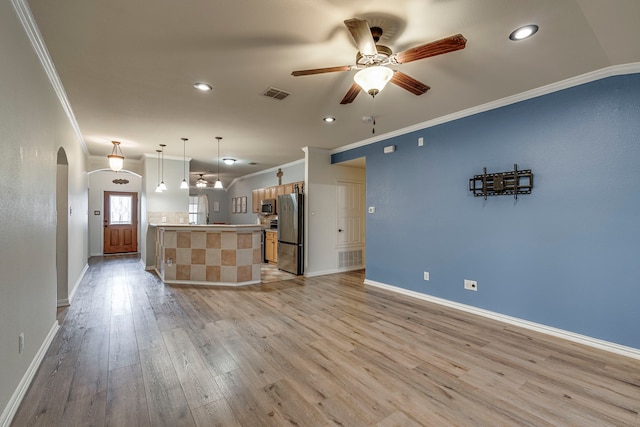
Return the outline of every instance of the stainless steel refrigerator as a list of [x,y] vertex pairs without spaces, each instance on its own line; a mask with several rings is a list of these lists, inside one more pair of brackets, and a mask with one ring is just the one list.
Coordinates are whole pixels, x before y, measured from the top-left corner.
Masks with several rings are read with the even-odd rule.
[[303,274],[304,268],[303,247],[304,225],[304,203],[303,195],[295,193],[279,196],[277,204],[278,218],[278,268],[285,271],[298,275]]

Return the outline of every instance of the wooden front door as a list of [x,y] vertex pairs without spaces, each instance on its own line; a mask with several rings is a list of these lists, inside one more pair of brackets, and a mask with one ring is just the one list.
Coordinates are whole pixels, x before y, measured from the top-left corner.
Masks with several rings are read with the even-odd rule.
[[137,193],[123,192],[104,192],[104,241],[103,254],[109,254],[118,253],[137,252],[137,229],[138,219],[137,210]]

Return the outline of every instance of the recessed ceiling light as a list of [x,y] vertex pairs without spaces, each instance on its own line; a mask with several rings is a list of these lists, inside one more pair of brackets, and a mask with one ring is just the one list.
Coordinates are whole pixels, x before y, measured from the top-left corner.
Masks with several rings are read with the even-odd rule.
[[201,91],[208,91],[212,90],[212,86],[206,83],[200,82],[196,82],[193,86],[197,89]]
[[525,39],[530,37],[538,31],[539,27],[533,23],[529,25],[523,26],[515,30],[509,35],[509,39],[513,41],[517,41]]
[[335,121],[336,119],[337,118],[330,116],[328,116],[323,118],[323,121],[327,123],[331,123]]
[[236,159],[230,158],[223,158],[223,162],[228,165],[233,165],[236,161]]

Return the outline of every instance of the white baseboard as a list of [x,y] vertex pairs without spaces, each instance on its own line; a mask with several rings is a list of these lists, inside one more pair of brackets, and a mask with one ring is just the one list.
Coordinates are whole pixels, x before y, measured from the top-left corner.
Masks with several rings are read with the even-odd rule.
[[436,297],[429,295],[366,279],[364,281],[365,285],[373,286],[419,299],[467,312],[538,332],[557,337],[631,358],[640,360],[640,349],[633,348],[568,331],[498,313]]
[[143,257],[141,257],[139,262],[143,269],[143,270],[148,271],[157,271],[155,264],[153,265],[146,265],[146,264],[142,258]]
[[72,300],[75,293],[84,277],[84,276],[88,269],[88,264],[85,265],[74,285],[69,293],[68,298],[60,299],[57,300],[57,307],[63,307],[71,305]]
[[69,306],[72,302],[73,298],[89,267],[88,263],[85,263],[85,264],[81,272],[74,285],[69,293],[68,300],[68,304]]
[[364,269],[365,268],[364,264],[359,266],[355,266],[336,269],[320,271],[310,272],[305,272],[303,277],[314,277],[327,275],[332,274],[343,273],[351,271],[355,271]]
[[60,326],[56,319],[49,332],[24,375],[4,410],[0,416],[0,427],[9,427],[13,418],[37,371]]

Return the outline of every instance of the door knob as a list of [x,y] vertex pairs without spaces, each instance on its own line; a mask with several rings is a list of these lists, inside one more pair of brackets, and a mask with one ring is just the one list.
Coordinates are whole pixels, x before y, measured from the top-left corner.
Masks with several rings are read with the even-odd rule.
[[340,232],[341,232],[345,231],[342,229],[337,230]]

